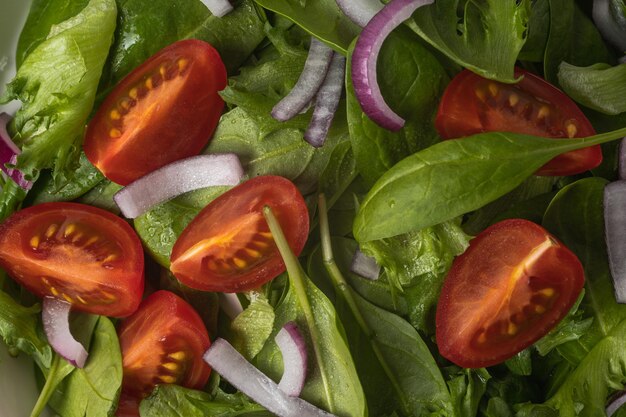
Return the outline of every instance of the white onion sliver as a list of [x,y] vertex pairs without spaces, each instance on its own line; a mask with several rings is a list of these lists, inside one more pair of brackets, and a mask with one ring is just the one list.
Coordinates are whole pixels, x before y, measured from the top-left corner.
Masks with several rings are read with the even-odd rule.
[[236,154],[211,154],[195,156],[174,162],[156,170],[142,177],[125,187],[114,195],[114,200],[124,216],[131,219],[137,217],[156,205],[164,202],[184,193],[209,186],[233,186],[238,184],[243,177],[244,171]]
[[229,0],[201,0],[203,4],[207,7],[212,14],[217,17],[222,17],[229,13],[233,10],[233,6],[231,4]]
[[610,402],[607,406],[605,411],[607,417],[612,417],[620,408],[626,404],[626,391],[619,392],[611,398],[610,397]]
[[296,84],[289,94],[278,103],[274,107],[271,114],[276,120],[283,121],[289,120],[297,115],[303,109],[308,105],[318,91],[324,80],[328,71],[333,54],[333,50],[315,38],[312,38],[310,48],[304,68]]
[[378,0],[336,0],[337,4],[343,13],[352,21],[361,27],[366,26],[369,21],[385,6]]
[[609,184],[605,187],[604,194],[604,213],[606,241],[611,274],[613,280],[616,299],[618,303],[626,303],[626,233],[623,232],[626,230],[626,181],[617,181]]
[[23,189],[28,190],[33,186],[32,182],[26,180],[20,170],[6,168],[6,164],[13,165],[17,165],[17,157],[20,153],[20,149],[15,144],[8,133],[6,126],[11,120],[11,116],[5,113],[0,113],[0,169]]
[[377,80],[377,61],[382,45],[389,34],[403,22],[409,18],[417,8],[433,3],[434,0],[392,0],[379,13],[375,15],[365,27],[358,39],[352,58],[351,76],[356,96],[365,114],[372,120],[384,128],[394,131],[401,129],[404,125],[405,121],[388,106],[383,97]]
[[337,53],[334,53],[326,78],[319,90],[317,94],[315,108],[309,125],[304,135],[305,140],[314,147],[319,147],[323,146],[331,126],[340,101],[343,88],[345,74],[346,58]]
[[372,280],[377,280],[379,277],[381,268],[374,258],[367,255],[357,249],[353,257],[351,267],[351,271],[356,274],[362,277]]
[[237,316],[243,312],[243,308],[241,303],[236,293],[219,293],[219,302],[222,309],[231,320],[234,320]]
[[283,392],[292,397],[298,397],[303,389],[307,374],[308,358],[305,342],[297,326],[294,322],[289,322],[276,334],[275,341],[282,353],[284,373],[278,385]]
[[[592,12],[592,16],[595,23],[603,37],[615,46],[620,49],[621,52],[626,52],[626,30],[619,25],[615,19],[619,19],[620,11],[615,11],[615,13],[611,13],[611,5],[609,0],[594,0]],[[626,18],[624,18],[623,24],[626,25]]]
[[88,354],[82,345],[72,336],[69,325],[69,316],[71,304],[66,301],[51,297],[43,297],[42,315],[44,331],[50,344],[54,351],[73,365],[79,368],[84,367]]
[[297,397],[291,397],[284,393],[273,380],[261,372],[250,363],[233,347],[225,340],[217,338],[203,356],[204,360],[218,373],[232,385],[259,404],[280,417],[329,417],[333,415]]

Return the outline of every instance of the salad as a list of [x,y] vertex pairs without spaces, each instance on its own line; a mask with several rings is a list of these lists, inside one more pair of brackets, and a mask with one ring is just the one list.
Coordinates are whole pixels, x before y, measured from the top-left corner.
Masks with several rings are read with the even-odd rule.
[[626,415],[626,235],[626,149],[619,142],[626,134],[626,9],[625,0],[231,0],[34,0],[17,46],[15,79],[0,88],[0,102],[21,101],[15,115],[0,114],[0,336],[12,354],[32,357],[42,392],[30,415],[38,416],[46,406],[59,416],[305,416],[586,417]]

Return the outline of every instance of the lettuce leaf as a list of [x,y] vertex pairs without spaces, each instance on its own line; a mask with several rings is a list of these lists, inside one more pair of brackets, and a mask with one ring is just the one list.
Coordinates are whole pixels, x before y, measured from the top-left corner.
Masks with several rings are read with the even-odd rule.
[[626,65],[621,64],[613,67],[607,64],[598,63],[587,67],[575,66],[564,62],[559,65],[558,74],[559,84],[568,95],[580,104],[608,115],[615,115],[626,112]]

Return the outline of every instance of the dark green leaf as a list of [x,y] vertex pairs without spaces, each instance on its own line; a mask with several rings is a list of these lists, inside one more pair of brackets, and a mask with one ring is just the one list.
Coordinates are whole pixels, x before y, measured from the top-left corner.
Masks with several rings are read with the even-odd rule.
[[124,187],[108,180],[103,180],[92,189],[83,195],[78,200],[78,202],[104,209],[116,214],[121,213],[119,208],[113,199],[114,195]]
[[626,65],[621,64],[613,67],[607,64],[598,63],[588,67],[578,67],[564,62],[559,65],[558,74],[559,84],[568,95],[580,104],[609,115],[615,115],[626,111]]
[[491,377],[485,369],[460,369],[455,373],[448,376],[447,384],[449,388],[454,410],[454,415],[460,417],[472,417],[476,416],[479,404],[486,390],[487,384]]
[[549,0],[536,0],[532,5],[528,26],[528,37],[518,57],[521,61],[542,62],[548,39],[550,27],[550,17]]
[[506,361],[505,364],[506,366],[513,374],[523,376],[527,376],[532,374],[532,369],[531,352],[528,348],[518,353],[514,356]]

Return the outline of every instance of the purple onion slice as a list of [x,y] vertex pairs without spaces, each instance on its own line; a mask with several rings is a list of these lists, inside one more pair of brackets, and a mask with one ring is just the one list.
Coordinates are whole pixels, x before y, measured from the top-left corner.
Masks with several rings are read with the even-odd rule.
[[212,14],[217,17],[222,17],[229,13],[233,10],[233,6],[231,4],[229,0],[201,0],[203,4],[207,7]]
[[352,262],[350,269],[352,272],[362,277],[372,280],[376,280],[379,278],[381,267],[376,261],[375,258],[366,255],[357,248],[353,257]]
[[284,368],[284,372],[278,386],[286,394],[293,397],[298,397],[303,389],[307,374],[308,358],[305,342],[297,326],[294,322],[289,322],[276,334],[275,341],[282,354]]
[[79,368],[83,368],[85,364],[88,354],[84,347],[72,336],[69,325],[69,315],[71,308],[71,304],[66,301],[51,297],[43,297],[42,315],[44,331],[50,344],[54,351],[73,365]]
[[333,415],[297,397],[291,397],[284,393],[273,380],[261,372],[250,363],[231,345],[223,339],[217,338],[203,356],[204,360],[225,379],[236,388],[269,411],[280,417],[328,417]]
[[334,53],[333,50],[315,38],[312,38],[308,56],[303,70],[296,84],[289,94],[278,103],[274,107],[271,114],[277,121],[287,121],[299,114],[311,101],[320,88],[325,79],[327,73]]
[[304,135],[305,140],[314,147],[322,147],[326,139],[340,101],[344,83],[346,59],[338,53],[334,53],[328,72],[324,81],[317,94],[315,108],[309,125]]
[[606,413],[607,417],[612,417],[626,402],[626,391],[621,391],[610,397],[609,402],[606,408]]
[[620,143],[618,153],[618,178],[621,180],[626,180],[626,137]]
[[[593,2],[592,17],[598,29],[604,38],[620,50],[620,52],[626,52],[626,18],[622,15],[620,10],[615,10],[612,14],[611,9],[611,5],[609,0],[594,0]],[[616,19],[622,19],[622,25],[619,24]]]
[[604,194],[604,209],[605,231],[608,254],[611,273],[614,285],[616,299],[618,303],[626,303],[626,181],[617,181],[609,184],[605,187]]
[[243,308],[241,303],[236,293],[219,293],[219,302],[222,309],[231,320],[234,320],[237,316],[243,312]]
[[361,27],[366,26],[369,22],[384,6],[379,0],[336,0],[337,5],[348,18]]
[[20,149],[15,145],[7,131],[7,124],[13,119],[7,113],[0,113],[0,169],[23,189],[28,190],[33,186],[32,182],[26,180],[21,172],[16,169],[6,167],[7,164],[12,165],[17,165],[17,157],[20,153]]
[[365,27],[359,37],[352,56],[352,68],[351,75],[356,96],[365,114],[372,120],[382,127],[394,131],[400,130],[404,125],[405,121],[388,106],[383,97],[377,79],[377,61],[382,46],[386,38],[393,30],[410,17],[417,8],[433,3],[434,0],[392,0],[379,13],[375,15]]
[[154,206],[169,200],[177,196],[190,191],[211,186],[233,186],[238,184],[244,176],[244,171],[236,154],[210,154],[195,156],[174,162],[156,170],[142,177],[125,187],[114,195],[114,200],[124,216],[131,219],[139,216]]

